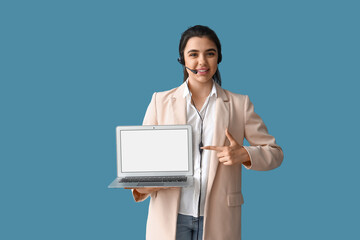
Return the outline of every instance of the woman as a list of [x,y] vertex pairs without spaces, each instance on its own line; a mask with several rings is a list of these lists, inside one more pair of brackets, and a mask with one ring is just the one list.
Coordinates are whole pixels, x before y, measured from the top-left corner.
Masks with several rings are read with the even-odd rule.
[[[183,188],[143,188],[133,189],[133,194],[135,201],[142,201],[151,195],[148,217],[146,238],[158,240],[184,239],[229,240],[241,238],[241,207],[243,200],[241,189],[241,174],[242,166],[248,169],[259,170],[270,170],[279,166],[283,158],[282,150],[276,143],[274,137],[268,134],[266,127],[261,119],[254,111],[254,107],[247,96],[233,93],[221,88],[221,79],[218,66],[222,59],[220,42],[215,33],[208,27],[198,25],[188,29],[182,34],[179,46],[179,62],[184,65],[184,83],[177,88],[164,92],[154,93],[146,113],[143,125],[189,124],[193,127],[194,186]],[[245,137],[251,146],[242,146]]]

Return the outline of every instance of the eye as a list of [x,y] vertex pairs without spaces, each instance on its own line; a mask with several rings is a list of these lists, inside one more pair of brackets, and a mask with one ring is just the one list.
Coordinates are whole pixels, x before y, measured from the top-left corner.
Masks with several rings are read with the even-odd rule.
[[210,52],[209,51],[208,56],[215,56],[215,53],[214,52]]
[[189,56],[192,57],[196,57],[197,55],[197,53],[190,53]]

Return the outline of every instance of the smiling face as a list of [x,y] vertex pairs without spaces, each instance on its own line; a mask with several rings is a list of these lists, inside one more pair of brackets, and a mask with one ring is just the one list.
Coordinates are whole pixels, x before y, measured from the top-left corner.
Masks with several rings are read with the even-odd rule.
[[217,69],[218,55],[217,47],[213,41],[206,37],[191,37],[188,41],[185,47],[184,52],[184,56],[185,66],[193,70],[197,70],[197,74],[194,73],[187,69],[189,76],[189,81],[195,83],[195,82],[200,83],[207,83],[211,82],[211,80]]

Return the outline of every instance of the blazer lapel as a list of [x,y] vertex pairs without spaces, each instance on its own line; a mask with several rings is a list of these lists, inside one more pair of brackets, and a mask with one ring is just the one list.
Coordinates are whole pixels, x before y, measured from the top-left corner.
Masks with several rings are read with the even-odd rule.
[[[215,110],[216,114],[215,119],[215,127],[213,139],[212,144],[214,146],[224,146],[225,140],[226,139],[225,130],[229,124],[229,100],[223,89],[216,83],[217,95]],[[210,194],[215,177],[219,161],[216,155],[217,154],[216,150],[211,152],[211,153],[207,189],[207,198]]]
[[185,124],[187,123],[186,112],[186,101],[184,97],[183,96],[185,84],[184,82],[183,84],[179,86],[171,97],[170,101],[171,101],[172,108],[173,114],[173,124]]

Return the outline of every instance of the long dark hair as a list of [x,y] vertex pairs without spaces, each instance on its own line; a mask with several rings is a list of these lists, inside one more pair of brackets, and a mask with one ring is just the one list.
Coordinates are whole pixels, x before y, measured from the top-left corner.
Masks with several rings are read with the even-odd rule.
[[[197,25],[187,29],[186,31],[182,33],[179,45],[179,54],[180,56],[178,60],[182,65],[185,65],[184,56],[184,50],[187,43],[190,38],[195,37],[206,37],[213,41],[215,44],[217,48],[218,52],[218,59],[217,63],[219,64],[221,62],[222,58],[221,49],[221,45],[219,40],[216,34],[213,30],[206,26],[198,25]],[[221,78],[220,73],[218,68],[213,77],[214,81],[218,83],[221,87]],[[184,69],[184,82],[188,78],[188,74],[185,68]]]

